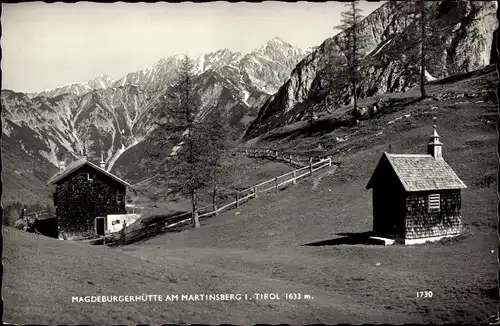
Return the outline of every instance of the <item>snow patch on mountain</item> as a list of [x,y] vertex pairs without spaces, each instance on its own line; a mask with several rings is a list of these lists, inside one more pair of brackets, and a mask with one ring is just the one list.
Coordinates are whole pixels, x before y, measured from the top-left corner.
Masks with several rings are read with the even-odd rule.
[[58,145],[52,141],[50,139],[49,142],[48,151],[42,150],[39,151],[39,154],[45,158],[51,163],[58,168],[59,164],[57,157]]
[[392,41],[392,39],[388,39],[387,41],[382,44],[376,52],[371,55],[374,56],[378,54],[382,49]]
[[116,161],[126,150],[126,148],[124,144],[122,142],[121,147],[111,158],[107,163],[107,167],[106,170],[108,171],[112,168]]
[[204,56],[200,56],[198,60],[199,60],[198,67],[198,74],[203,73],[205,69],[204,68],[205,58]]
[[437,79],[431,75],[427,70],[425,70],[425,74],[424,72],[427,81],[432,81]]
[[244,90],[243,89],[244,99],[243,97],[243,101],[247,106],[251,106],[248,103],[248,99],[250,95],[250,93],[248,91]]
[[181,148],[184,143],[185,142],[182,142],[172,148],[172,150],[170,154],[170,156],[175,156],[180,148]]

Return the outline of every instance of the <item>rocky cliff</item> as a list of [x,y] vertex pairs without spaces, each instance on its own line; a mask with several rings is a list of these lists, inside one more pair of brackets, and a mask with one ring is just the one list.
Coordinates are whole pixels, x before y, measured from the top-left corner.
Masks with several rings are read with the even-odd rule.
[[[445,0],[427,3],[429,34],[428,39],[429,45],[426,57],[427,65],[425,74],[428,80],[444,77],[477,69],[490,63],[494,32],[498,26],[496,15],[497,1],[457,1]],[[387,92],[399,92],[418,85],[419,77],[419,60],[418,15],[412,14],[407,1],[390,1],[373,12],[361,22],[361,33],[366,41],[364,56],[361,67],[364,78],[357,91],[361,98]],[[351,101],[349,88],[332,91],[327,76],[335,72],[334,59],[340,52],[339,43],[346,35],[342,32],[331,38],[326,40],[313,52],[301,61],[293,71],[290,78],[280,88],[261,108],[257,118],[248,128],[244,139],[253,138],[273,128],[305,119],[312,105],[314,110],[324,110],[327,105],[330,111]]]
[[[130,166],[130,161],[146,159],[141,147],[148,146],[148,139],[155,127],[157,112],[160,108],[158,99],[173,82],[184,55],[176,55],[161,60],[149,68],[128,74],[114,81],[104,74],[86,83],[74,83],[43,92],[26,94],[3,89],[1,93],[2,116],[2,140],[5,148],[11,152],[5,158],[12,161],[8,170],[3,172],[15,177],[16,181],[6,185],[6,189],[13,191],[14,184],[22,184],[21,170],[25,179],[28,174],[34,179],[33,173],[43,174],[45,179],[36,183],[38,188],[57,169],[58,157],[62,153],[69,162],[80,154],[85,143],[89,159],[99,161],[102,152],[106,161],[106,167],[126,178],[129,173],[131,182],[141,178],[150,162],[145,162],[143,170]],[[257,115],[258,109],[270,95],[278,90],[279,86],[289,77],[291,71],[302,58],[312,51],[298,49],[275,37],[260,48],[245,55],[224,49],[195,58],[195,84],[202,101],[199,114],[203,115],[217,107],[223,117],[242,135],[249,123]],[[25,163],[29,168],[20,167]]]

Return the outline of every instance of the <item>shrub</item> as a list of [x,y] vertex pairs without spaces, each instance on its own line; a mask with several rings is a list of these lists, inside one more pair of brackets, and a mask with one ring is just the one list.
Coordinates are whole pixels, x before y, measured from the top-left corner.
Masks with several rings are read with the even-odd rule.
[[14,223],[20,218],[23,205],[21,202],[15,202],[8,205],[3,208],[3,214],[2,225],[9,226],[14,226]]

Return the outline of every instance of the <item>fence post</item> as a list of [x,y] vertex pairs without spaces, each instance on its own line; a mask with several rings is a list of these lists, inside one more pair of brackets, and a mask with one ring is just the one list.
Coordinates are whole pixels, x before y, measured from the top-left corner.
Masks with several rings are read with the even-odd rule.
[[328,157],[328,166],[331,166],[332,164],[331,157]]
[[312,162],[312,158],[311,158],[309,163],[309,167],[310,175],[312,175],[313,171]]
[[257,198],[258,197],[257,192],[257,188],[255,185],[253,188],[254,198]]
[[293,182],[291,183],[296,184],[297,182],[296,178],[295,180],[296,176],[296,171],[293,171]]
[[240,207],[239,206],[239,192],[237,192],[236,195],[236,208]]
[[214,184],[212,197],[213,203],[212,201],[213,211],[216,216],[217,214],[217,205],[216,200],[218,187],[217,184]]
[[127,225],[126,221],[124,221],[122,229],[119,231],[121,231],[120,234],[121,245],[125,245],[125,229]]
[[278,152],[276,149],[275,154],[275,159],[278,159]]
[[278,177],[275,177],[275,190],[277,194],[278,192]]

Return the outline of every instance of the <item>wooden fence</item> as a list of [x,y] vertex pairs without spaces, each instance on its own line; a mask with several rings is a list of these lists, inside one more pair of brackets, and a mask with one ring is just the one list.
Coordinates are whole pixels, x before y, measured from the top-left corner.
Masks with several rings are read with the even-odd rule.
[[301,167],[306,166],[311,163],[319,161],[323,159],[327,159],[329,157],[325,155],[317,155],[313,156],[302,153],[303,154],[298,153],[294,151],[282,151],[277,149],[267,148],[244,148],[240,147],[235,149],[235,152],[246,155],[250,157],[257,158],[267,158],[272,160],[279,161],[289,164],[296,167]]
[[[291,165],[295,167],[302,167],[319,160],[327,158],[327,154],[326,156],[324,152],[323,155],[315,155],[313,156],[302,153],[302,154],[292,151],[283,151],[275,149],[269,148],[254,148],[236,147],[233,152],[246,155],[250,157],[257,158],[265,158],[273,160],[278,161]],[[161,174],[157,174],[152,176],[138,182],[132,185],[132,187],[138,186],[160,175]]]
[[36,219],[41,218],[53,217],[55,214],[55,213],[48,210],[41,210],[43,211],[38,211],[26,213],[26,215],[22,218],[32,221]]
[[[235,194],[235,200],[218,208],[216,203],[198,209],[198,218],[204,218],[218,214],[224,211],[239,207],[243,203],[253,198],[257,198],[261,194],[273,191],[277,193],[279,189],[290,184],[296,184],[298,180],[304,177],[312,175],[315,171],[333,165],[330,156],[315,163],[310,162],[308,165],[268,180],[250,187]],[[167,225],[167,228],[171,228],[191,221],[191,213],[189,212],[184,214],[190,217],[183,220]]]
[[[204,206],[197,209],[198,217],[202,219],[217,215],[222,212],[237,208],[242,204],[253,198],[257,198],[261,194],[269,192],[274,192],[278,193],[280,189],[291,184],[296,184],[298,180],[307,176],[311,176],[314,172],[326,167],[332,166],[332,164],[339,165],[339,162],[332,162],[331,157],[323,158],[300,156],[290,157],[289,153],[286,153],[265,148],[239,149],[238,151],[252,157],[262,157],[280,160],[299,166],[299,168],[292,171],[260,183],[238,192],[234,196],[234,200],[219,207],[216,202],[210,205]],[[190,223],[192,220],[192,212],[186,212],[164,218],[147,225],[143,228],[135,229],[126,228],[120,232],[105,237],[104,244],[111,245],[126,244],[142,240],[160,233],[165,230]],[[93,244],[101,244],[103,239],[92,240]]]

